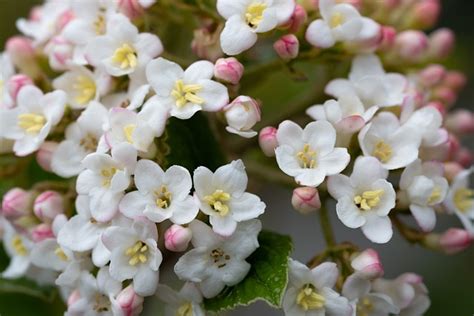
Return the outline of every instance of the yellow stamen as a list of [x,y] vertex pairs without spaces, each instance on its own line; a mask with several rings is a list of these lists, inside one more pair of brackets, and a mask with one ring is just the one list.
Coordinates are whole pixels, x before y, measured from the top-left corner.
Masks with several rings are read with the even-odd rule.
[[466,212],[473,208],[474,204],[474,190],[473,190],[466,188],[459,188],[454,194],[454,198],[453,198],[455,206],[462,212]]
[[204,103],[204,99],[196,95],[202,88],[202,86],[197,84],[193,84],[185,85],[182,80],[177,80],[174,88],[170,94],[175,98],[177,107],[180,108],[184,106],[189,102],[195,104],[200,105]]
[[18,125],[22,128],[28,133],[32,134],[36,134],[39,133],[45,124],[46,123],[46,119],[43,115],[31,113],[23,113],[25,114],[20,114],[18,117]]
[[372,154],[375,157],[384,163],[388,162],[391,158],[393,154],[393,151],[391,146],[383,141],[384,140],[380,140],[375,146],[374,150]]
[[335,12],[331,17],[329,24],[330,24],[331,28],[335,28],[341,25],[345,22],[345,18],[343,14],[339,12]]
[[191,316],[193,315],[193,311],[192,304],[189,302],[182,304],[178,309],[176,313],[176,316]]
[[263,14],[267,6],[265,3],[251,3],[247,8],[245,15],[246,23],[251,27],[255,27],[259,25],[263,19]]
[[204,199],[218,214],[222,216],[226,216],[227,215],[229,211],[229,206],[225,203],[229,201],[231,197],[229,193],[227,193],[222,190],[216,190],[213,194],[205,196]]
[[359,301],[356,308],[357,310],[357,315],[360,316],[369,316],[373,310],[373,304],[370,299],[366,298],[364,298],[360,300]]
[[100,13],[97,17],[95,21],[93,23],[94,29],[97,35],[102,35],[105,33],[106,27],[106,22],[104,14]]
[[136,67],[138,63],[137,54],[134,48],[128,44],[125,43],[115,51],[113,56],[112,57],[112,62],[120,66],[121,69],[134,68]]
[[297,153],[297,157],[300,162],[301,167],[304,168],[308,168],[312,169],[316,167],[316,152],[312,150],[312,149],[309,144],[305,144],[302,151],[301,151]]
[[98,143],[98,141],[94,134],[88,134],[87,135],[83,137],[80,141],[80,146],[88,152],[93,152],[96,150]]
[[64,252],[61,247],[57,247],[54,252],[59,259],[63,261],[68,261],[68,257],[67,256]]
[[374,190],[372,191],[366,191],[361,194],[363,195],[358,195],[354,197],[354,203],[362,210],[370,210],[378,205],[380,201],[380,197],[384,194],[384,190]]
[[127,141],[128,142],[132,144],[133,142],[133,132],[135,131],[136,127],[136,125],[134,124],[129,124],[125,126],[124,125],[123,130],[124,134]]
[[23,242],[20,236],[17,235],[13,237],[11,243],[13,248],[18,255],[22,256],[26,256],[28,253],[28,251]]
[[128,260],[129,265],[134,266],[138,264],[139,263],[143,263],[147,262],[148,246],[141,241],[137,241],[133,246],[126,249],[125,251],[125,255],[131,258]]
[[118,170],[117,168],[113,167],[112,167],[108,169],[103,169],[101,172],[102,177],[104,178],[102,184],[105,187],[110,187],[112,179],[115,174]]
[[428,200],[428,204],[435,204],[440,202],[442,197],[441,194],[442,192],[440,187],[435,187],[432,192]]
[[96,85],[95,83],[90,77],[81,75],[76,78],[75,84],[74,82],[73,87],[75,91],[76,96],[74,98],[77,103],[81,105],[84,105],[88,103],[92,100],[93,100],[96,94]]
[[300,290],[296,298],[296,303],[305,311],[323,308],[325,304],[325,297],[318,293],[314,286],[310,284],[307,284]]
[[155,191],[155,196],[157,197],[156,202],[157,206],[163,209],[165,209],[169,207],[171,202],[171,196],[172,198],[171,192],[169,192],[167,187],[163,185],[162,185],[159,190]]

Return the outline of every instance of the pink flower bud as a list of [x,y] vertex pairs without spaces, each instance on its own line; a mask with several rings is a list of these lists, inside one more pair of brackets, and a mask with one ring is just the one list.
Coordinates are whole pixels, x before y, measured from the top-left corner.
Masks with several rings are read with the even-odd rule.
[[433,98],[437,100],[439,100],[448,106],[448,107],[453,105],[456,101],[458,97],[457,93],[450,88],[445,86],[441,86],[433,90]]
[[181,252],[187,249],[188,245],[192,238],[192,232],[189,228],[174,224],[166,230],[165,235],[165,247],[169,250],[175,252]]
[[62,195],[55,191],[46,191],[38,195],[36,199],[35,198],[33,209],[36,216],[41,220],[46,223],[51,223],[57,215],[64,213],[64,199]]
[[355,257],[351,262],[351,264],[355,271],[359,272],[365,277],[371,279],[375,279],[383,276],[384,270],[378,254],[375,250],[371,249],[366,249]]
[[310,187],[301,187],[294,189],[291,201],[293,208],[302,214],[308,214],[316,211],[321,208],[321,203],[318,191],[316,188]]
[[8,81],[7,84],[7,88],[10,95],[15,101],[16,102],[17,97],[20,90],[25,86],[29,85],[33,85],[33,82],[31,78],[27,76],[22,74],[12,76]]
[[139,315],[143,308],[143,304],[144,298],[136,294],[134,290],[132,285],[130,285],[124,289],[118,294],[116,299],[113,303],[113,310],[119,313],[116,314],[123,315],[132,316]]
[[473,236],[467,231],[463,229],[451,228],[444,232],[441,236],[439,242],[441,247],[445,253],[449,254],[453,254],[458,253],[468,248],[471,244],[473,240]]
[[13,188],[6,193],[3,198],[2,203],[2,213],[7,219],[12,220],[27,215],[31,214],[32,195],[31,193],[22,189],[18,188]]
[[60,36],[56,36],[46,45],[45,50],[49,57],[49,63],[52,69],[60,71],[67,70],[69,66],[69,62],[72,60],[73,54],[73,45],[69,42]]
[[247,96],[239,96],[228,105],[224,108],[225,114],[226,119],[228,124],[227,131],[241,136],[246,138],[250,138],[256,136],[257,132],[253,131],[252,129],[256,123],[260,121],[261,118],[260,107],[257,101]]
[[466,76],[462,73],[458,71],[449,71],[446,75],[443,82],[443,85],[452,89],[455,91],[459,91],[463,89],[465,86],[467,82],[467,80]]
[[459,173],[465,169],[458,163],[454,162],[447,162],[445,163],[444,164],[444,175],[447,180],[451,182],[452,182]]
[[277,131],[277,129],[269,126],[262,129],[259,134],[259,143],[260,147],[265,155],[269,157],[271,157],[275,156],[275,150],[277,146],[278,148],[278,142],[276,137]]
[[154,4],[157,1],[151,0],[119,0],[119,4],[118,5],[120,10],[126,15],[130,18],[133,19],[141,16],[144,12],[144,10]]
[[382,36],[381,34],[381,39],[379,45],[379,49],[384,51],[389,49],[394,46],[396,35],[397,33],[395,28],[390,26],[382,26],[381,30]]
[[67,300],[67,305],[70,306],[74,305],[77,301],[81,298],[79,290],[74,290],[69,296]]
[[446,120],[445,125],[449,130],[456,134],[460,135],[465,134],[474,133],[474,115],[470,110],[459,109],[449,114]]
[[283,36],[275,42],[273,46],[278,55],[283,59],[287,60],[296,58],[299,52],[299,42],[296,36],[292,34],[288,34]]
[[43,224],[45,223],[41,224],[40,224],[33,228],[31,232],[31,236],[34,242],[36,243],[40,242],[45,239],[50,238],[55,238],[54,233],[51,226],[48,224]]
[[36,154],[36,159],[39,165],[46,171],[51,172],[51,166],[52,156],[58,145],[58,143],[49,141],[47,141],[42,144]]
[[439,0],[424,0],[416,3],[412,10],[413,17],[413,21],[414,25],[424,29],[432,27],[437,21],[439,17],[441,10],[441,6]]
[[426,107],[432,107],[436,109],[444,118],[445,114],[446,116],[447,110],[445,106],[442,102],[434,101],[432,101],[427,104],[426,103]]
[[450,30],[446,28],[442,28],[430,34],[429,43],[429,54],[432,58],[439,59],[443,59],[449,56],[453,49],[455,44],[455,37],[454,33]]
[[404,31],[398,34],[395,39],[395,47],[397,52],[399,56],[409,61],[417,61],[423,57],[427,50],[428,46],[428,41],[426,36],[423,32],[419,31],[411,30],[407,30],[409,31]]
[[463,147],[458,150],[455,156],[455,161],[456,161],[460,164],[466,168],[469,168],[473,163],[473,155],[469,149]]
[[448,153],[448,157],[453,158],[454,158],[457,153],[460,150],[461,146],[460,139],[453,134],[449,134],[448,138],[447,147]]
[[431,65],[430,65],[421,71],[419,75],[420,77],[421,83],[427,87],[432,87],[440,83],[444,78],[446,74],[446,70],[443,66],[435,64]]
[[306,21],[308,16],[306,11],[304,7],[300,4],[296,4],[294,11],[290,19],[286,24],[284,27],[289,27],[288,31],[292,33],[296,33],[304,24]]
[[6,50],[9,54],[15,64],[15,65],[19,66],[24,59],[32,60],[35,56],[35,49],[34,51],[32,40],[26,37],[20,36],[15,36],[8,39],[6,43]]
[[60,31],[64,29],[68,23],[72,21],[75,17],[74,11],[72,10],[67,10],[59,16],[57,23],[58,31]]
[[243,74],[244,70],[244,66],[234,57],[228,58],[221,58],[216,61],[214,68],[214,76],[219,79],[234,84],[238,84]]
[[194,38],[191,44],[191,47],[193,51],[198,57],[212,61],[215,61],[223,55],[223,53],[220,44],[220,34],[224,26],[220,26],[216,28],[210,27],[204,27],[194,30]]

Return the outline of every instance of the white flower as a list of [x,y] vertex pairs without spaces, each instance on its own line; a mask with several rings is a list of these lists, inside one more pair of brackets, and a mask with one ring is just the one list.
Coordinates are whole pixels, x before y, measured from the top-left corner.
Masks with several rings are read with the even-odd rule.
[[319,7],[322,18],[312,22],[306,31],[306,38],[309,43],[317,47],[324,48],[328,48],[333,46],[338,42],[350,42],[362,40],[373,37],[379,30],[379,26],[370,19],[361,16],[357,9],[351,5],[346,3],[339,3],[334,0],[319,0]]
[[98,102],[93,101],[89,105],[81,114],[77,120],[68,126],[65,132],[65,138],[53,153],[51,164],[52,170],[57,174],[63,177],[69,177],[77,175],[82,171],[84,167],[81,162],[87,155],[96,151],[99,140],[103,133],[102,125],[104,125],[107,114],[106,108]]
[[97,153],[90,154],[82,161],[85,170],[80,173],[76,183],[76,187],[78,194],[88,195],[90,199],[90,208],[92,216],[95,220],[105,222],[110,220],[114,217],[118,210],[118,205],[126,190],[130,184],[130,179],[135,167],[137,159],[137,152],[129,143],[123,143],[116,146],[112,149],[112,155]]
[[372,157],[359,157],[355,163],[353,171],[350,177],[343,175],[335,175],[330,177],[328,181],[328,190],[332,197],[337,200],[336,208],[338,217],[345,225],[351,228],[361,228],[367,238],[376,243],[387,243],[391,238],[393,233],[391,222],[388,216],[390,210],[395,207],[396,194],[391,183],[387,182],[388,171],[384,169],[378,160]]
[[2,220],[3,231],[4,231],[2,236],[4,248],[10,260],[8,267],[1,273],[1,277],[7,279],[15,279],[24,276],[28,271],[31,266],[31,251],[33,246],[33,242],[21,234],[16,231],[14,227],[9,224],[6,220]]
[[226,128],[227,131],[245,138],[250,138],[256,136],[258,133],[252,129],[256,123],[260,121],[261,117],[260,107],[257,101],[247,96],[240,96],[235,99],[228,105],[224,109],[226,118],[228,125]]
[[195,188],[195,196],[199,199],[201,211],[210,216],[210,224],[212,225],[214,232],[224,236],[229,236],[233,234],[237,226],[238,222],[246,221],[255,218],[264,213],[266,205],[262,202],[258,196],[244,191],[247,187],[248,179],[243,162],[239,159],[219,168],[213,173],[205,167],[200,167],[195,170],[193,179]]
[[281,170],[287,174],[294,177],[297,183],[301,185],[316,187],[322,183],[327,175],[332,175],[337,174],[344,170],[350,161],[350,156],[345,148],[335,148],[336,138],[336,131],[332,125],[326,121],[320,121],[309,123],[304,130],[294,122],[290,121],[285,121],[280,124],[277,135],[279,145],[275,150],[277,162]]
[[431,106],[426,106],[413,112],[414,101],[410,100],[403,106],[402,111],[401,120],[405,126],[409,126],[416,130],[422,139],[421,147],[436,147],[448,141],[448,132],[442,127],[443,123],[443,118],[439,110]]
[[102,241],[111,253],[111,259],[109,271],[111,276],[115,279],[122,282],[128,279],[133,279],[133,284],[135,291],[138,295],[145,296],[153,295],[158,284],[159,272],[159,267],[162,261],[162,255],[157,245],[158,233],[155,224],[145,219],[141,220],[136,220],[131,227],[111,227],[106,230],[102,237]]
[[382,163],[383,167],[389,170],[393,170],[405,167],[414,161],[418,158],[419,148],[421,141],[421,137],[415,128],[411,126],[401,125],[397,117],[393,114],[389,112],[381,112],[372,121],[362,129],[358,136],[359,143],[364,155],[376,157]]
[[228,104],[229,99],[227,88],[220,83],[210,80],[213,76],[214,68],[213,64],[207,61],[198,61],[189,66],[185,71],[177,64],[162,58],[159,58],[150,62],[146,69],[146,76],[156,95],[150,99],[145,107],[154,107],[158,112],[159,108],[167,110],[171,115],[180,119],[188,119],[193,116],[196,112],[201,110],[213,112],[218,111]]
[[203,300],[202,295],[194,283],[186,282],[179,292],[177,292],[165,285],[158,285],[157,294],[156,294],[161,301],[165,303],[165,312],[164,316],[174,316],[178,315],[189,316],[205,316],[205,312],[201,304]]
[[195,248],[186,253],[180,258],[175,266],[174,270],[180,279],[187,281],[196,282],[204,297],[210,298],[215,296],[221,292],[225,286],[232,286],[242,281],[248,273],[251,265],[244,260],[259,247],[257,237],[261,229],[261,222],[258,220],[251,220],[239,224],[233,235],[227,238],[217,235],[205,224],[197,220],[192,222],[189,226],[193,232],[193,236],[192,243]]
[[422,162],[418,159],[408,166],[402,173],[399,186],[403,191],[409,202],[409,207],[415,219],[422,230],[427,232],[434,229],[436,222],[436,216],[434,207],[444,201],[448,191],[449,187],[448,181],[443,176],[444,170],[441,164],[434,162]]
[[349,75],[349,80],[343,79],[335,79],[328,84],[325,89],[326,93],[337,98],[345,97],[358,97],[368,112],[374,114],[378,108],[400,105],[402,104],[406,96],[407,79],[403,75],[395,73],[386,73],[379,58],[373,54],[363,54],[355,57],[352,63],[351,71]]
[[471,168],[460,172],[455,178],[452,183],[447,196],[444,203],[450,212],[454,212],[460,219],[465,227],[470,233],[474,235],[474,226],[472,222],[474,219],[474,190],[469,187],[471,174],[474,172],[474,168],[472,166]]
[[42,91],[33,86],[26,86],[19,91],[17,107],[9,110],[0,110],[0,136],[14,140],[14,151],[17,156],[25,156],[30,154],[37,150],[44,141],[53,128],[58,124],[62,117],[64,112],[66,100],[66,94],[59,90],[43,95]]
[[229,55],[236,55],[252,47],[257,42],[257,33],[262,33],[267,32],[286,22],[291,16],[295,7],[295,2],[292,0],[217,0],[217,9],[220,15],[226,19],[226,23],[220,37],[222,50]]
[[310,270],[308,267],[297,261],[290,259],[289,264],[289,281],[286,293],[283,299],[283,309],[286,316],[322,316],[326,315],[333,316],[348,316],[352,315],[352,309],[347,299],[341,296],[331,288],[335,286],[338,276],[338,271],[336,263],[325,262]]
[[199,207],[193,197],[189,195],[192,185],[191,175],[185,168],[178,166],[172,166],[164,172],[159,165],[150,160],[140,160],[137,164],[134,177],[135,184],[138,190],[127,193],[120,203],[119,208],[124,215],[130,218],[137,218],[143,216],[147,217],[151,221],[159,223],[169,219],[176,224],[185,224],[190,222],[198,215]]
[[128,18],[120,14],[115,14],[107,20],[107,30],[106,34],[95,38],[89,43],[86,49],[86,59],[93,65],[97,67],[103,66],[108,73],[113,76],[121,76],[133,73],[137,68],[145,66],[151,59],[159,55],[163,50],[160,39],[155,35],[148,33],[138,33],[138,29],[132,24]]
[[75,109],[82,109],[87,107],[91,101],[98,101],[99,97],[103,96],[108,92],[110,85],[110,76],[109,76],[99,69],[97,69],[93,72],[84,67],[73,67],[71,70],[64,73],[53,81],[53,86],[57,89],[65,91],[68,96],[68,104]]

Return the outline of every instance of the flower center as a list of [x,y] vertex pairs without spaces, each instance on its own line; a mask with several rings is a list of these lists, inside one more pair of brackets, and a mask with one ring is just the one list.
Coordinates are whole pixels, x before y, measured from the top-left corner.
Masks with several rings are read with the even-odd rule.
[[193,311],[192,304],[189,302],[182,304],[178,309],[176,313],[176,316],[191,316],[193,315]]
[[375,146],[374,150],[372,154],[375,157],[384,163],[388,162],[391,158],[393,153],[392,147],[390,145],[386,143],[382,140],[380,140]]
[[55,250],[54,252],[57,257],[61,260],[64,261],[68,261],[68,257],[67,256],[64,252],[61,247],[58,246]]
[[136,67],[138,63],[137,58],[137,54],[134,48],[128,44],[124,43],[121,47],[117,48],[112,57],[112,62],[120,66],[121,69],[134,68]]
[[465,188],[459,188],[454,194],[454,203],[456,207],[457,208],[462,212],[466,212],[470,210],[473,207],[474,203],[474,190],[469,189]]
[[97,16],[96,20],[93,22],[93,26],[95,31],[97,35],[102,35],[105,33],[106,27],[106,22],[105,17],[103,13],[99,13]]
[[253,28],[259,25],[263,19],[263,14],[267,6],[265,3],[253,3],[248,6],[245,14],[245,18],[246,22],[249,26]]
[[18,255],[22,256],[26,256],[28,253],[28,251],[23,242],[20,236],[16,235],[17,236],[13,237],[11,243],[13,248]]
[[435,204],[439,203],[442,197],[442,192],[440,187],[434,187],[434,188],[429,198],[428,199],[428,204]]
[[302,168],[310,168],[312,169],[316,167],[316,151],[312,150],[312,149],[309,144],[305,144],[302,151],[301,151],[297,153],[297,157],[299,161]]
[[215,211],[220,215],[222,216],[226,216],[229,212],[229,208],[226,202],[230,201],[230,194],[221,190],[216,190],[212,195],[208,195],[204,197],[204,199],[213,209]]
[[155,196],[157,197],[156,202],[157,206],[163,209],[167,209],[170,206],[171,202],[171,196],[172,198],[171,192],[169,192],[167,187],[164,185],[162,185],[159,189],[155,191]]
[[103,178],[103,180],[102,185],[105,187],[110,187],[112,178],[118,170],[117,168],[113,167],[110,168],[101,170],[101,174]]
[[204,99],[196,95],[202,88],[202,86],[197,84],[192,84],[186,85],[182,80],[178,80],[175,82],[175,86],[171,93],[171,95],[175,98],[177,107],[180,108],[184,106],[189,102],[195,104],[200,105],[204,103]]
[[125,254],[126,256],[130,257],[129,262],[128,260],[129,265],[134,266],[138,264],[139,263],[145,263],[147,260],[148,246],[144,243],[141,241],[137,241],[133,246],[126,249]]
[[329,24],[330,24],[331,28],[335,28],[341,25],[345,22],[345,18],[343,14],[339,12],[336,12],[331,16]]
[[212,259],[214,263],[218,268],[222,268],[226,266],[228,261],[231,259],[229,255],[225,253],[222,249],[218,248],[215,249],[210,252],[210,256]]
[[380,202],[380,198],[383,194],[385,190],[374,190],[372,191],[366,191],[361,194],[363,195],[358,195],[354,197],[354,202],[359,208],[360,209],[365,211],[370,210],[374,207],[376,207]]
[[42,129],[46,122],[46,118],[43,115],[31,113],[23,113],[25,114],[20,114],[18,117],[19,121],[18,122],[19,127],[23,128],[27,133],[34,134],[38,134],[41,129]]
[[101,313],[110,311],[111,303],[110,304],[110,299],[105,295],[98,293],[97,293],[94,298],[93,310],[97,312],[97,313]]
[[314,286],[310,284],[306,284],[299,292],[296,298],[296,303],[305,311],[323,308],[325,304],[325,297],[318,293]]
[[98,142],[96,137],[95,136],[91,134],[87,134],[86,136],[81,139],[79,144],[85,151],[89,152],[93,152],[96,150]]
[[125,126],[124,125],[123,130],[124,134],[127,141],[128,142],[132,144],[133,144],[133,133],[136,128],[136,125],[134,124],[129,124]]
[[366,298],[364,298],[360,300],[359,301],[356,308],[357,310],[357,315],[360,316],[369,316],[373,310],[373,304],[370,299]]
[[74,99],[78,104],[83,105],[88,103],[95,97],[96,93],[96,86],[94,81],[93,81],[90,77],[81,75],[76,78],[74,85],[73,83],[73,89],[75,89],[76,95]]

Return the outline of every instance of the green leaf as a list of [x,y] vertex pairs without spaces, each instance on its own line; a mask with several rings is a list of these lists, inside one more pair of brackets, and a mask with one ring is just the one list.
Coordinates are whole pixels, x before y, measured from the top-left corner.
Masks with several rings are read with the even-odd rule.
[[35,282],[24,278],[16,279],[0,279],[0,294],[21,294],[40,299],[46,302],[52,302],[56,298],[57,292],[54,287],[45,287],[37,285]]
[[288,280],[288,261],[292,248],[292,243],[290,237],[266,231],[262,231],[259,236],[259,240],[260,246],[247,260],[252,266],[246,278],[240,283],[235,286],[226,288],[217,296],[211,299],[206,299],[204,302],[205,307],[208,311],[219,312],[232,309],[238,306],[246,306],[257,301],[262,300],[266,302],[273,307],[280,308],[281,304]]

